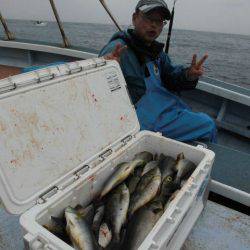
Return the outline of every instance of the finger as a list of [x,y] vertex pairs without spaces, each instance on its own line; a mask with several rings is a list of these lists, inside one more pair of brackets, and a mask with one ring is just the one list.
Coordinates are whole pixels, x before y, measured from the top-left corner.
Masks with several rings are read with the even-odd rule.
[[111,60],[113,56],[110,54],[108,54],[103,57],[105,60]]
[[197,63],[196,67],[199,68],[201,67],[208,57],[208,54],[204,54],[206,55]]
[[197,56],[198,55],[194,54],[192,60],[191,65],[194,66],[196,65],[196,62]]

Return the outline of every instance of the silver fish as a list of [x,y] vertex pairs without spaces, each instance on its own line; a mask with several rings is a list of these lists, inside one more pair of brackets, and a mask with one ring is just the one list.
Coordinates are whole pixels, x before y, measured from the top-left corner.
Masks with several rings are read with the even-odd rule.
[[100,195],[100,199],[101,198],[104,196],[112,189],[116,186],[123,182],[134,170],[136,167],[144,165],[153,158],[153,155],[151,153],[147,152],[142,152],[140,153],[135,155],[134,159],[131,161],[122,163],[117,166],[117,170],[115,172],[105,184],[103,189]]
[[165,203],[176,190],[178,189],[179,185],[177,185],[174,181],[174,180],[170,174],[168,177],[167,175],[163,181],[162,181],[160,193],[159,197],[161,201],[165,204]]
[[196,165],[192,162],[187,159],[184,158],[184,154],[182,153],[177,156],[177,165],[176,163],[175,168],[177,172],[176,178],[174,182],[180,185],[182,178],[189,178],[189,177],[193,172],[196,168]]
[[67,243],[70,243],[70,240],[66,232],[66,221],[60,218],[59,218],[52,216],[51,215],[51,219],[49,223],[44,225],[43,226],[53,234]]
[[161,182],[161,174],[159,168],[154,168],[142,177],[136,188],[135,192],[132,194],[128,213],[129,213],[129,217],[137,210],[141,207],[143,206],[153,199],[156,195],[159,189]]
[[144,151],[139,153],[138,153],[134,156],[133,160],[139,159],[143,160],[144,164],[145,164],[153,160],[153,154],[149,153],[151,152]]
[[144,166],[143,171],[141,175],[142,176],[159,165],[159,162],[157,161],[151,161],[149,162]]
[[127,234],[124,242],[124,250],[137,250],[146,237],[150,232],[163,213],[163,207],[161,203],[157,201],[153,202],[151,202],[147,205],[141,208],[137,211],[135,213],[130,221],[128,225]]
[[106,206],[102,205],[98,207],[97,208],[93,219],[92,228],[92,229],[95,235],[97,236],[99,231],[100,226],[102,222],[104,215],[105,207]]
[[131,194],[135,191],[136,187],[139,182],[140,181],[143,170],[143,167],[137,167],[134,171],[134,173],[130,176],[129,177],[126,181],[130,194]]
[[113,234],[113,238],[114,242],[119,242],[120,240],[120,233],[121,229],[125,222],[127,217],[127,213],[129,205],[130,196],[129,191],[126,185],[124,183],[120,185],[113,191],[108,199],[106,206],[105,217],[111,226]]
[[75,209],[80,216],[83,217],[84,217],[85,221],[90,225],[91,225],[93,220],[94,214],[94,208],[93,204],[91,204],[84,208],[83,206],[79,204],[79,205],[76,206]]
[[67,224],[66,226],[66,230],[75,248],[81,250],[92,250],[96,247],[95,246],[92,234],[89,228],[87,223],[76,211],[76,210],[71,207],[67,207],[65,210],[65,216]]
[[175,173],[176,170],[175,169],[176,162],[175,159],[169,156],[167,156],[162,160],[161,160],[160,164],[159,164],[162,176],[162,180],[166,179],[164,178],[168,176],[169,176],[173,177]]
[[108,225],[104,222],[105,223],[102,223],[99,229],[98,242],[98,243],[102,248],[106,248],[110,243],[112,239],[112,232]]

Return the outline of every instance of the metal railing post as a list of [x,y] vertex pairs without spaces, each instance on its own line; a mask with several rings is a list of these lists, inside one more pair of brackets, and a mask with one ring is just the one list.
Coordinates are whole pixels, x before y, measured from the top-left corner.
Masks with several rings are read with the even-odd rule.
[[122,30],[115,18],[112,14],[110,10],[104,0],[99,0],[99,1],[102,5],[112,20],[120,32],[121,30],[122,32]]
[[70,45],[70,44],[67,38],[63,29],[62,22],[61,24],[60,18],[56,9],[56,7],[54,1],[55,0],[49,0],[53,11],[58,25],[59,29],[61,33],[61,35],[63,39],[64,47],[68,48]]
[[9,30],[7,26],[7,24],[0,11],[0,20],[4,28],[6,36],[7,36],[8,40],[14,40],[14,36]]

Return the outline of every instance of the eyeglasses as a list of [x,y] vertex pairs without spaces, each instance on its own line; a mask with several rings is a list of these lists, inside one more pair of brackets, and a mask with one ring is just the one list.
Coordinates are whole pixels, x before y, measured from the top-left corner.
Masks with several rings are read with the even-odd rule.
[[167,21],[162,19],[156,18],[149,15],[143,14],[145,13],[140,12],[141,15],[143,19],[147,22],[154,23],[158,26],[165,26],[167,23]]

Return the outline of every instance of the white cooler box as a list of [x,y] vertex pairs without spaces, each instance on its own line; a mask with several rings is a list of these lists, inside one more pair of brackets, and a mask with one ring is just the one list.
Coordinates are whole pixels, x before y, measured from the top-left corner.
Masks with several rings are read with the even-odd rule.
[[181,152],[198,166],[192,175],[144,241],[139,249],[177,249],[181,247],[205,205],[211,170],[214,158],[214,153],[201,147],[195,147],[166,138],[157,133],[145,131],[139,131],[139,124],[134,107],[131,103],[126,88],[126,84],[118,63],[104,60],[100,58],[76,62],[40,70],[16,76],[0,81],[0,192],[1,198],[7,210],[14,214],[21,214],[20,223],[24,230],[24,239],[26,247],[33,249],[73,249],[42,226],[48,222],[51,216],[61,216],[67,206],[88,205],[98,194],[118,163],[131,160],[136,153],[143,151],[148,151],[152,153],[162,153],[175,157]]

